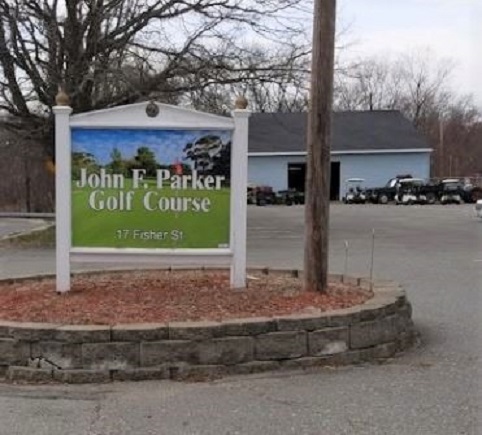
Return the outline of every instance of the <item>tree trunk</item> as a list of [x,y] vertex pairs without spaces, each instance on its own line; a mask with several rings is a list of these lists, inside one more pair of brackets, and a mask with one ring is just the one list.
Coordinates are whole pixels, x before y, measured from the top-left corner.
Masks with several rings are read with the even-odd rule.
[[336,9],[336,0],[315,0],[313,34],[312,69],[310,110],[308,119],[305,223],[305,255],[304,262],[305,290],[325,292],[327,288],[328,266],[330,171],[330,156],[332,129],[333,86],[334,68],[334,56]]

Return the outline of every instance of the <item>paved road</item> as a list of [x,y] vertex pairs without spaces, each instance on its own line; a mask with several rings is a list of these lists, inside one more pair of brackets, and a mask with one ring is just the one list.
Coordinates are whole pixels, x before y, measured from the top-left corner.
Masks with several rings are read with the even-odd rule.
[[[27,434],[99,434],[164,434],[168,435],[259,434],[336,435],[340,434],[427,435],[482,434],[482,370],[480,366],[482,343],[482,222],[475,219],[470,206],[454,207],[334,206],[332,210],[330,266],[335,273],[344,268],[344,240],[349,242],[349,272],[367,276],[370,265],[371,230],[376,230],[375,275],[380,278],[392,278],[404,284],[414,305],[414,318],[423,338],[422,345],[387,364],[337,369],[230,378],[211,383],[190,384],[170,382],[123,383],[98,386],[53,386],[35,387],[0,385],[0,435]],[[302,209],[298,207],[268,208],[250,208],[248,254],[250,265],[300,267],[302,263]],[[13,251],[0,251],[3,276],[29,272],[53,271],[53,252],[46,250]]]
[[0,239],[14,235],[18,233],[24,233],[38,228],[45,227],[46,221],[39,219],[26,219],[8,218],[0,217]]

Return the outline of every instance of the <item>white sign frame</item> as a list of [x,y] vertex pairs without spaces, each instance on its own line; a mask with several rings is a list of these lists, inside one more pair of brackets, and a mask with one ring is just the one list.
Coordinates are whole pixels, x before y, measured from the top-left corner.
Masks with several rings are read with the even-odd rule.
[[[69,291],[71,286],[71,262],[131,263],[143,265],[154,264],[161,266],[230,266],[230,281],[232,288],[244,288],[246,284],[247,187],[248,133],[250,111],[245,109],[234,109],[231,118],[214,115],[159,103],[155,103],[159,109],[157,117],[148,117],[146,113],[147,102],[135,104],[85,113],[71,116],[72,108],[68,106],[54,106],[55,125],[56,175],[56,290],[61,293]],[[71,132],[72,127],[95,129],[139,129],[232,130],[230,205],[230,248],[208,249],[181,249],[103,248],[73,248],[71,241],[72,227],[71,214]]]

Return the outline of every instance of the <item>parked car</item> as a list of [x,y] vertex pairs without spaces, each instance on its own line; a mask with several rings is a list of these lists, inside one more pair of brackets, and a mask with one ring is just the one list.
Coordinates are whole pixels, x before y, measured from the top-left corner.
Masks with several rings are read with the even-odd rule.
[[[463,186],[462,199],[467,203],[477,203],[478,200],[482,200],[482,186],[474,184],[468,179],[463,179]],[[480,179],[479,182],[480,184]]]
[[[430,181],[430,185],[437,187],[437,200],[443,203],[453,202],[454,203],[459,203],[458,198],[454,199],[450,199],[454,196],[454,192],[458,192],[455,195],[459,195],[461,200],[466,203],[476,203],[476,201],[482,199],[482,187],[476,183],[476,179],[466,178],[460,178],[450,177],[452,178],[438,179],[434,179]],[[449,198],[442,198],[448,194]]]
[[355,203],[358,204],[362,203],[366,203],[367,199],[366,191],[363,185],[365,180],[361,178],[352,178],[345,180],[345,192],[343,197],[342,202],[346,204],[351,204]]
[[259,206],[270,205],[276,203],[276,195],[273,190],[272,187],[259,185],[249,184],[247,188],[247,204],[255,204]]
[[[420,183],[418,190],[420,197],[425,197],[424,203],[431,204],[438,202],[443,204],[454,203],[458,204],[464,202],[469,203],[473,203],[482,198],[482,187],[460,178],[449,178],[445,179],[433,179]],[[401,180],[405,183],[410,179],[415,179],[410,175],[405,176],[399,175],[390,179],[384,187],[367,189],[366,192],[368,200],[373,203],[385,204],[391,201],[396,201],[397,190]],[[398,202],[400,204],[400,197]]]

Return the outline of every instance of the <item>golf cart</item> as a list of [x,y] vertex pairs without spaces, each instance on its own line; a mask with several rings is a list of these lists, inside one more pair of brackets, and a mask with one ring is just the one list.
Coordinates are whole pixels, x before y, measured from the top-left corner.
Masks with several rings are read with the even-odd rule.
[[398,205],[427,204],[427,198],[423,189],[425,183],[423,179],[411,178],[407,178],[398,180],[396,188],[395,203]]
[[346,180],[345,181],[345,193],[342,199],[343,203],[347,204],[351,204],[356,203],[356,204],[365,203],[367,199],[365,188],[363,187],[364,179],[358,178],[351,178]]
[[476,203],[475,207],[475,211],[477,216],[478,217],[482,219],[482,200],[478,200]]
[[464,202],[462,197],[464,190],[464,186],[460,179],[445,179],[441,181],[440,202],[442,204],[461,204]]
[[304,204],[304,192],[300,192],[294,189],[290,189],[286,190],[278,191],[277,196],[278,203],[289,206],[293,205]]
[[247,189],[247,204],[255,204],[259,206],[262,206],[275,204],[276,200],[276,196],[273,191],[272,187],[252,184],[248,184]]

